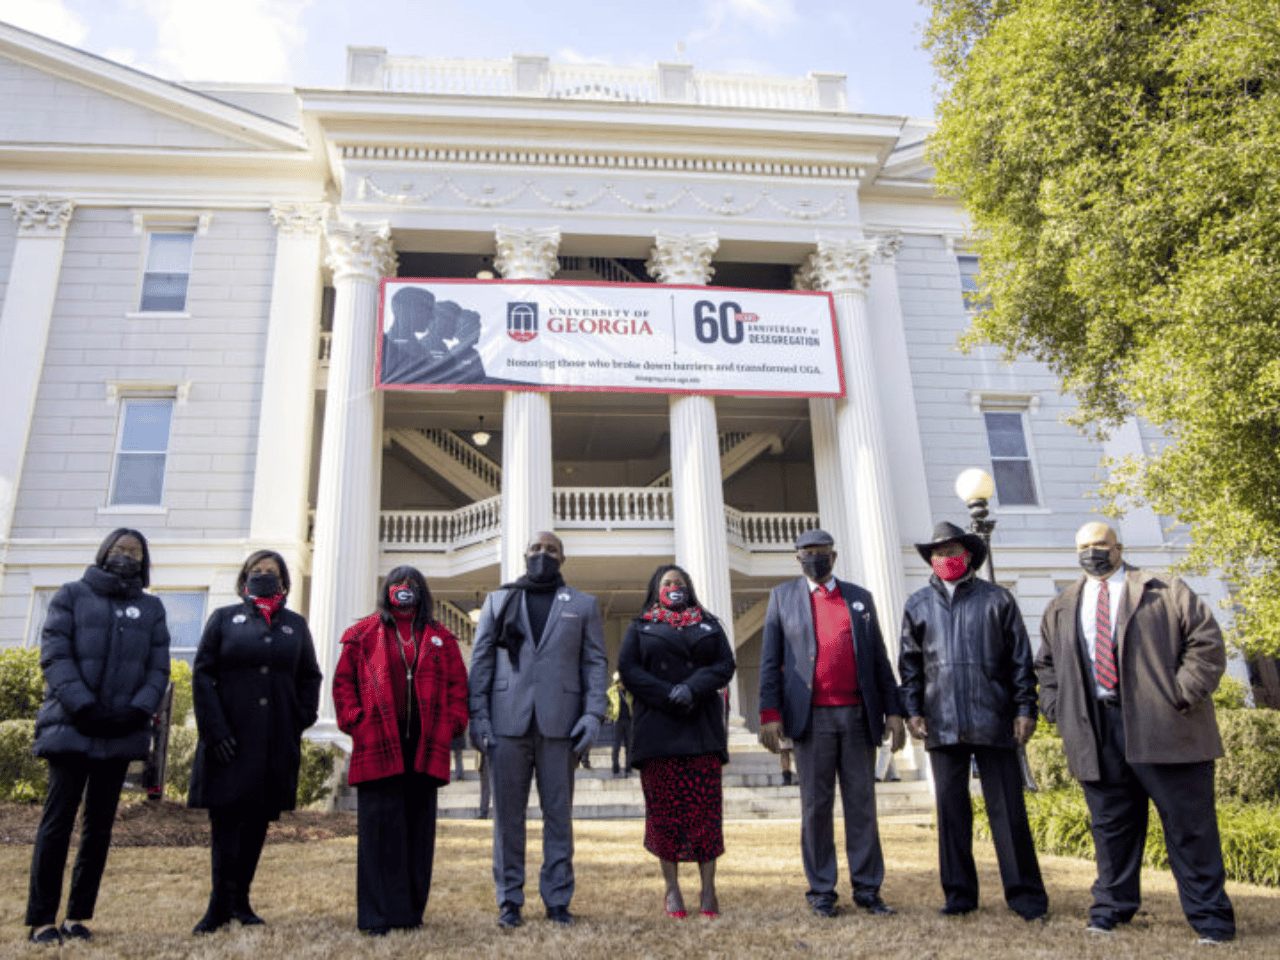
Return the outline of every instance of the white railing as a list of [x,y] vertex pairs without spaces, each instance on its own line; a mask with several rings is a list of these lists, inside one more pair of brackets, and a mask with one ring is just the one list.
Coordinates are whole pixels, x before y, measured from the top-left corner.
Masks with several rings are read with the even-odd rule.
[[646,279],[638,277],[611,258],[591,257],[561,256],[559,260],[561,270],[585,270],[593,272],[603,280],[616,283],[648,283]]
[[318,351],[318,360],[323,365],[327,365],[330,361],[332,349],[332,333],[323,331],[319,334]]
[[708,106],[763,109],[847,111],[846,81],[844,75],[812,73],[803,78],[707,73],[685,64],[664,64],[651,67],[619,67],[595,64],[552,64],[546,57],[516,56],[504,61],[388,56],[382,48],[349,48],[347,86],[352,89],[447,96],[533,97],[650,103],[677,102]]
[[501,497],[494,496],[453,511],[384,511],[380,512],[379,537],[382,547],[387,550],[451,550],[497,537],[501,531]]
[[670,488],[642,487],[558,487],[553,489],[553,512],[557,526],[567,528],[611,529],[628,528],[674,528],[672,494]]
[[435,601],[435,618],[464,645],[471,644],[474,636],[475,626],[470,617],[461,607],[450,601]]
[[729,542],[734,545],[751,550],[793,551],[795,540],[803,533],[819,526],[819,516],[815,513],[747,513],[726,505],[725,512]]
[[462,465],[492,488],[501,489],[501,466],[480,452],[471,444],[450,430],[432,428],[418,431],[444,454]]

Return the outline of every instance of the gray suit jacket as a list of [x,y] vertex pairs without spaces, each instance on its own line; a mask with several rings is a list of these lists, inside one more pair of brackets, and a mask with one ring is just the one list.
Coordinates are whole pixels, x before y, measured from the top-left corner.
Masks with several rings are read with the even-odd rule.
[[[607,658],[598,603],[594,597],[566,586],[556,592],[542,637],[535,643],[529,638],[522,644],[517,665],[514,669],[507,650],[495,645],[501,625],[498,618],[508,591],[498,589],[486,598],[475,635],[468,683],[470,716],[489,720],[495,736],[516,737],[526,734],[534,717],[542,736],[566,739],[579,718],[588,713],[603,721],[607,707]],[[520,614],[527,638],[531,632],[526,605],[521,601]]]

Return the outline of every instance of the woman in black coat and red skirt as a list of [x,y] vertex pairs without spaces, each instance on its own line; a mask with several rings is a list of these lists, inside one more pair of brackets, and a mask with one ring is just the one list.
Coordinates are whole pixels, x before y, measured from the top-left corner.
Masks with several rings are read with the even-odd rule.
[[189,806],[210,810],[212,889],[207,912],[192,932],[211,933],[234,919],[243,925],[261,924],[248,899],[269,823],[283,811],[295,809],[302,733],[316,721],[322,678],[305,618],[284,607],[291,581],[284,559],[274,551],[260,550],[245,560],[235,586],[243,601],[214,611],[204,629],[193,666],[192,690],[199,737],[188,800]]
[[641,615],[632,622],[622,644],[618,666],[623,684],[634,695],[631,765],[639,769],[646,803],[645,847],[660,859],[665,885],[664,907],[669,917],[682,918],[687,914],[678,883],[679,862],[698,862],[701,882],[700,913],[708,917],[718,917],[719,907],[715,887],[715,862],[723,852],[721,766],[728,762],[727,737],[720,692],[732,678],[735,668],[733,652],[721,623],[699,605],[689,574],[676,565],[659,566],[651,579]]

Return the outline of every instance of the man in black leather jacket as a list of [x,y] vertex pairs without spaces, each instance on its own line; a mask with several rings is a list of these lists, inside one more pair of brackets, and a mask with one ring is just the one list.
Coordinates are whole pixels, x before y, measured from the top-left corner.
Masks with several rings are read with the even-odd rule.
[[965,915],[978,907],[978,880],[972,853],[972,809],[969,792],[970,766],[976,760],[1008,907],[1030,922],[1047,913],[1047,899],[1027,819],[1017,747],[1029,739],[1036,726],[1037,699],[1032,650],[1016,601],[1006,589],[976,576],[988,553],[982,538],[945,521],[936,526],[932,541],[915,546],[934,572],[929,585],[914,593],[906,602],[900,644],[899,667],[901,697],[911,735],[926,742],[935,782],[941,880],[945,896],[943,915]]

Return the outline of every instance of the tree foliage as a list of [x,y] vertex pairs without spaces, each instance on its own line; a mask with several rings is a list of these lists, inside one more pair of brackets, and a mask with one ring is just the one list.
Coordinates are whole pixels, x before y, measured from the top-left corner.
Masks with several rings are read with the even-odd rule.
[[988,307],[975,319],[969,342],[989,342],[1048,363],[1079,400],[1078,424],[1099,436],[1134,414],[1164,429],[1171,442],[1143,460],[1119,465],[1106,494],[1151,506],[1190,530],[1189,566],[1221,568],[1239,586],[1237,628],[1252,650],[1280,651],[1280,160],[1280,0],[932,0],[926,39],[940,76],[939,128],[933,151],[940,187],[959,196],[973,222]]

